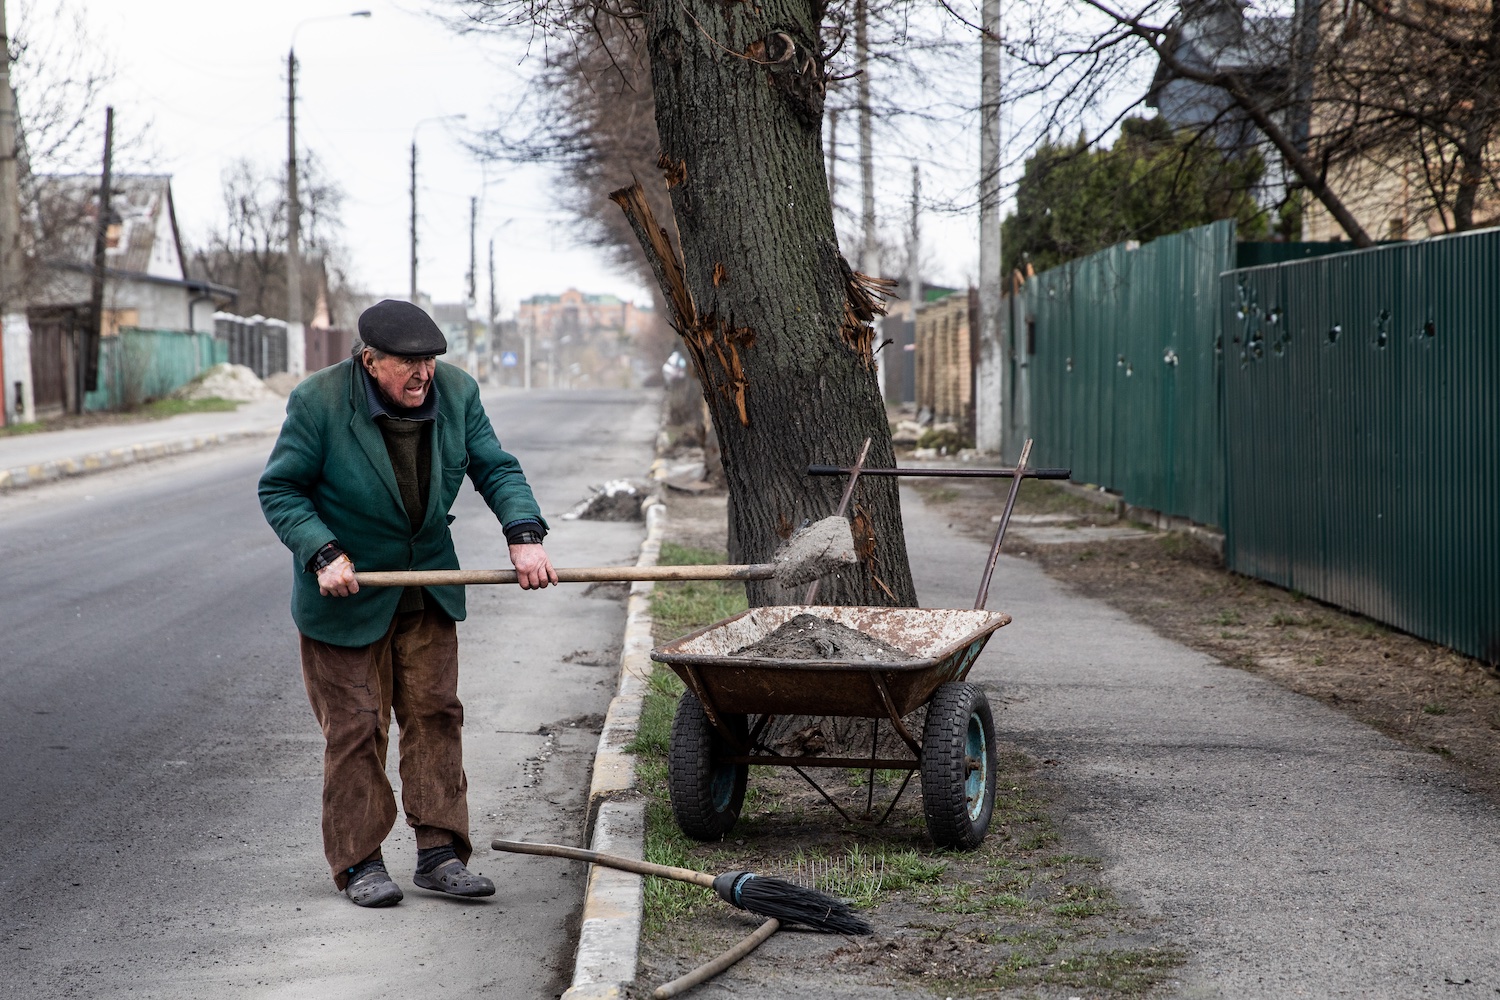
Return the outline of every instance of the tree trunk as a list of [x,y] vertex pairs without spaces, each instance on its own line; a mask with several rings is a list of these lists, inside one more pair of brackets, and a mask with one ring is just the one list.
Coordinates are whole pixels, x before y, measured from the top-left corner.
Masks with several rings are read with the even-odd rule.
[[[617,192],[673,305],[674,324],[696,360],[721,447],[729,495],[729,556],[738,562],[763,562],[801,522],[833,513],[844,484],[840,479],[806,477],[808,463],[851,464],[866,437],[873,439],[868,465],[894,465],[889,426],[875,376],[870,322],[880,310],[873,284],[852,272],[837,248],[821,143],[824,85],[818,43],[820,7],[814,0],[769,0],[758,5],[649,0],[645,17],[662,159],[682,250],[681,264],[641,198]],[[913,606],[915,602],[894,478],[862,479],[851,507],[862,564],[823,582],[819,600],[831,604]],[[748,584],[751,605],[797,603],[802,592],[762,580]]]

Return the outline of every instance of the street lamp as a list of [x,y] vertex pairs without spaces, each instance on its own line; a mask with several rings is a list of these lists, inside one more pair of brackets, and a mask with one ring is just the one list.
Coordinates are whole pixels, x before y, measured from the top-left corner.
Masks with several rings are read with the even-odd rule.
[[296,157],[295,95],[297,61],[295,55],[295,39],[301,27],[311,22],[347,18],[369,18],[373,14],[368,9],[343,14],[318,16],[304,19],[294,26],[288,53],[288,145],[286,190],[288,223],[287,266],[287,361],[289,373],[298,376],[305,373],[305,335],[302,320],[300,239],[300,209]]
[[417,257],[418,237],[417,216],[417,133],[422,125],[436,121],[461,120],[467,118],[465,113],[433,116],[419,120],[413,127],[410,151],[410,278],[409,300],[414,304],[418,304]]

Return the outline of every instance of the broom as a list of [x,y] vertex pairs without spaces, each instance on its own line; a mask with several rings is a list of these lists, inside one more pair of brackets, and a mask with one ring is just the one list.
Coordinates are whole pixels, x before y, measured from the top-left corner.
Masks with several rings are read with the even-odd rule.
[[722,900],[738,908],[766,917],[773,917],[784,923],[796,923],[817,931],[853,935],[872,934],[872,926],[842,902],[816,890],[799,886],[783,880],[743,871],[731,871],[715,876],[693,870],[625,858],[584,849],[548,844],[493,840],[492,849],[513,853],[569,858],[638,874],[674,879],[712,889]]

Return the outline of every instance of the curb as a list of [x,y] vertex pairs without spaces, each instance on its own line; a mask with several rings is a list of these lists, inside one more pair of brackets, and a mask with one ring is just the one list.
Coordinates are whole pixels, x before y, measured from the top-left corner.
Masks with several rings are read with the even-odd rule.
[[256,430],[198,435],[166,441],[152,442],[88,453],[77,457],[60,459],[0,470],[0,490],[14,490],[71,477],[89,474],[200,450],[204,448],[274,435],[280,428],[264,428]]
[[[643,857],[644,804],[630,795],[636,784],[634,756],[624,750],[635,737],[647,683],[651,672],[652,624],[650,605],[653,583],[632,582],[628,603],[617,694],[611,702],[599,740],[589,790],[585,833],[591,849],[638,859]],[[595,866],[590,869],[572,983],[562,1000],[602,1000],[625,997],[627,988],[635,979],[642,915],[643,885],[641,876]],[[653,567],[658,562],[667,509],[658,501],[646,507],[647,533],[636,565]]]

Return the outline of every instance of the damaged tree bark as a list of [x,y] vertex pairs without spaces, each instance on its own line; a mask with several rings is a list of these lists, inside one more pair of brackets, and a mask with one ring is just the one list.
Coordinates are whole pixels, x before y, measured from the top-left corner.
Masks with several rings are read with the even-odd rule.
[[[664,176],[676,219],[654,220],[639,183],[611,195],[627,215],[671,306],[673,324],[696,364],[720,442],[729,494],[729,555],[735,561],[763,561],[798,525],[834,512],[843,484],[805,476],[808,463],[852,460],[866,437],[873,439],[869,465],[894,465],[889,427],[875,374],[875,340],[868,324],[880,311],[882,283],[853,271],[838,251],[822,155],[823,63],[817,41],[823,7],[813,2],[775,0],[759,5],[653,0],[643,4]],[[820,599],[829,604],[914,606],[915,595],[904,543],[896,483],[885,477],[861,480],[852,509],[861,566],[823,582]],[[795,603],[797,591],[764,580],[748,584],[751,605]],[[680,258],[661,222],[675,221],[681,248]]]

